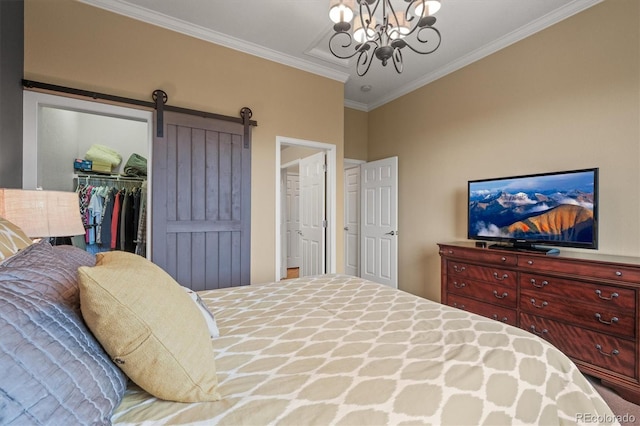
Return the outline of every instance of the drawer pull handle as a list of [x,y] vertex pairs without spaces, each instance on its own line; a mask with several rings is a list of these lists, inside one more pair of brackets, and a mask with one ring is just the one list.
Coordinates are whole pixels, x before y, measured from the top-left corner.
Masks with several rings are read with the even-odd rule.
[[458,267],[458,265],[453,265],[453,267],[454,271],[460,273],[465,271],[466,269],[466,267],[462,266],[463,267]]
[[609,321],[603,320],[601,314],[597,313],[596,312],[595,317],[599,322],[604,324],[611,325],[618,322],[620,320],[616,317],[611,317],[613,318]]
[[549,304],[548,303],[547,301],[542,302],[542,304],[538,305],[537,306],[536,301],[533,297],[532,299],[530,299],[531,304],[535,307],[540,309],[545,307]]
[[[506,322],[504,323],[508,322],[508,318],[507,317],[504,317],[499,321]],[[492,317],[495,320],[499,320],[499,319],[497,314],[493,314]]]
[[534,263],[534,261],[532,260],[528,260],[527,263],[529,265],[533,265]]
[[506,262],[507,258],[506,260],[506,257],[501,257],[501,261],[504,262]]
[[624,274],[620,271],[616,271],[615,274],[616,276],[620,277]]
[[542,288],[547,285],[549,284],[549,282],[545,280],[543,281],[539,284],[537,283],[536,279],[531,279],[530,281],[533,286],[537,288]]
[[466,287],[466,283],[462,282],[463,283],[459,283],[456,281],[454,281],[453,284],[455,288],[460,289]]
[[465,310],[463,309],[465,309],[465,305],[463,304],[458,305],[458,304],[454,302],[453,305],[453,307],[461,309]]
[[448,253],[450,254],[454,254],[454,251],[453,250],[449,250]]
[[507,292],[503,292],[500,296],[500,294],[498,294],[497,290],[494,290],[493,293],[494,296],[499,299],[502,299],[508,296],[508,294]]
[[494,272],[493,274],[494,278],[500,281],[507,279],[509,277],[506,273],[501,276],[499,276],[497,272]]
[[604,352],[602,349],[602,346],[598,344],[596,344],[595,347],[600,353],[601,354],[607,356],[614,356],[619,355],[619,351],[616,349],[612,350],[611,353]]
[[539,331],[537,330],[535,325],[531,325],[530,328],[531,332],[539,336],[543,336],[544,334],[548,333],[548,330],[546,328]]
[[603,297],[602,294],[601,290],[596,290],[595,292],[598,296],[600,299],[607,300],[611,300],[615,298],[619,297],[619,295],[617,292],[613,292],[610,297]]

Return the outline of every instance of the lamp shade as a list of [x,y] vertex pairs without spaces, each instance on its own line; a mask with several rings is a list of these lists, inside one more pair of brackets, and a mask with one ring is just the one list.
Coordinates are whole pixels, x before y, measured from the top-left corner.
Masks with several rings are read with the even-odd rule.
[[331,0],[330,5],[329,15],[331,20],[335,23],[345,22],[349,22],[353,19],[354,13],[354,0]]
[[66,237],[85,234],[85,230],[80,215],[79,203],[77,194],[72,192],[32,190],[10,189],[0,189],[0,216],[10,221],[22,229],[29,238]]
[[415,15],[419,17],[423,16],[424,8],[425,4],[427,8],[426,13],[424,13],[424,16],[431,16],[437,12],[441,8],[441,4],[439,0],[416,0],[415,3]]

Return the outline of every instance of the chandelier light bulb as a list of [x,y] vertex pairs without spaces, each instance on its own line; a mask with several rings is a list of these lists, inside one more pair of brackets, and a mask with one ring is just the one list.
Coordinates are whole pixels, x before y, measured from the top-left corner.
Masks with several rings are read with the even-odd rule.
[[[370,17],[367,15],[361,15],[355,20],[354,27],[354,31],[353,36],[356,42],[360,43],[364,43],[374,38],[376,34],[375,29],[376,22],[375,21],[375,17]],[[364,23],[365,27],[362,27]]]
[[404,12],[395,12],[395,18],[391,18],[389,24],[388,36],[393,40],[403,38],[410,32],[410,26],[408,22],[405,18]]
[[329,16],[331,20],[335,23],[345,23],[351,22],[354,16],[354,0],[332,0],[330,4]]

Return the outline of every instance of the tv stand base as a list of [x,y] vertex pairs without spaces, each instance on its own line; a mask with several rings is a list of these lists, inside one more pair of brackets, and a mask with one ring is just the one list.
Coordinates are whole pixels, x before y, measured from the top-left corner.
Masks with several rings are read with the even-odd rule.
[[524,252],[537,253],[549,255],[557,255],[561,252],[559,249],[534,245],[511,245],[494,244],[487,246],[491,249],[504,250],[520,252]]

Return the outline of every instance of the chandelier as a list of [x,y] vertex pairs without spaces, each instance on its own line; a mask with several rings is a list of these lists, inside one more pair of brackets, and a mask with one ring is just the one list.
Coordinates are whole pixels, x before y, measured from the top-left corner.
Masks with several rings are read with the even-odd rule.
[[[403,73],[403,49],[407,48],[419,54],[430,54],[437,50],[441,42],[440,32],[433,26],[437,20],[433,16],[440,8],[440,0],[395,0],[393,1],[407,3],[406,10],[396,11],[391,0],[330,0],[329,16],[334,23],[333,28],[335,32],[330,38],[329,47],[332,54],[341,59],[348,59],[357,55],[357,72],[360,77],[367,73],[375,55],[385,67],[391,59],[397,72]],[[358,4],[359,14],[355,14],[354,3]],[[351,22],[355,18],[352,31]],[[382,19],[378,23],[375,19]]]

